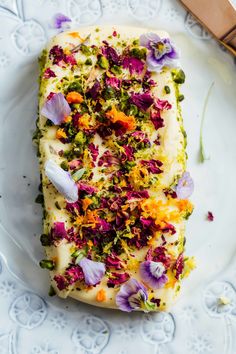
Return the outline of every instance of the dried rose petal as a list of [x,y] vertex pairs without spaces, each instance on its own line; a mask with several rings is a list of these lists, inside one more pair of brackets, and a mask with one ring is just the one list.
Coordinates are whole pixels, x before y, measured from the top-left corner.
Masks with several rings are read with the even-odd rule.
[[207,218],[207,220],[212,222],[213,220],[214,222],[214,216],[212,212],[208,211]]

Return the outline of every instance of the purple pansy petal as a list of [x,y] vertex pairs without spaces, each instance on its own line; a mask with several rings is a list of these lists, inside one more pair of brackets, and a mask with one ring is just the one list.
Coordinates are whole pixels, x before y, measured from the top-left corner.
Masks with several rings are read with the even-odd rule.
[[150,42],[156,42],[160,41],[160,37],[156,34],[151,32],[150,33],[142,34],[139,39],[140,46],[143,46],[149,49],[150,49]]
[[58,166],[55,162],[51,160],[47,160],[45,164],[45,173],[48,178],[54,186],[58,191],[58,192],[62,194],[68,202],[73,203],[77,201],[78,199],[78,188],[76,184],[69,173]]
[[146,261],[140,264],[140,274],[143,281],[149,286],[154,289],[157,289],[162,288],[167,281],[168,279],[166,275],[165,274],[165,267],[162,262]]
[[136,280],[137,279],[132,278],[120,287],[120,289],[116,296],[116,304],[120,310],[128,312],[130,312],[141,307],[143,303],[147,301],[148,297],[147,290],[145,286]]
[[82,268],[85,280],[85,283],[88,285],[95,285],[99,283],[103,277],[105,273],[106,269],[104,263],[98,262],[93,261],[85,257],[78,262],[78,263],[81,268]]
[[[63,14],[61,13],[57,13],[53,18],[53,28],[57,29],[61,29],[63,28],[64,30],[65,26],[64,25],[69,22],[71,22],[71,19]],[[68,27],[67,25],[66,27]]]
[[180,178],[176,187],[176,193],[178,198],[181,199],[186,199],[190,197],[193,192],[194,188],[194,184],[193,180],[190,175],[189,172],[184,172],[181,178]]
[[70,115],[71,111],[71,109],[63,94],[61,93],[55,93],[50,99],[45,102],[41,110],[41,114],[45,117],[52,121],[55,125],[60,125],[63,121],[66,116]]

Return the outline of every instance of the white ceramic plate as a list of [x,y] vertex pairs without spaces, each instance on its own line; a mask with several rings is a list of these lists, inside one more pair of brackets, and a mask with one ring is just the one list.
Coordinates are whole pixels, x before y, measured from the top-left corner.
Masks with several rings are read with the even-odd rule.
[[[233,335],[236,330],[236,243],[235,239],[236,221],[235,207],[236,193],[235,185],[236,165],[236,66],[232,57],[228,54],[173,0],[128,1],[104,0],[63,0],[40,0],[28,1],[0,0],[0,123],[0,195],[0,354],[62,354],[66,353],[107,354],[155,354],[159,353],[172,354],[199,353],[236,354],[236,339]],[[185,100],[182,105],[185,124],[188,136],[189,169],[195,181],[195,191],[193,197],[195,210],[187,226],[187,254],[196,256],[198,267],[185,282],[181,298],[171,313],[147,314],[128,314],[99,309],[69,300],[65,301],[47,296],[48,286],[48,274],[37,266],[44,253],[38,239],[41,232],[41,208],[34,203],[39,182],[37,159],[31,141],[37,114],[37,58],[48,37],[56,33],[50,26],[52,16],[59,11],[72,18],[74,28],[82,25],[112,23],[163,29],[168,30],[182,51],[182,65],[186,73],[187,79],[183,89]],[[203,135],[206,153],[211,158],[202,164],[198,162],[200,122],[206,94],[214,81],[207,107]],[[213,222],[206,221],[206,215],[211,210],[216,218]],[[220,305],[219,298],[225,299],[228,304]]]

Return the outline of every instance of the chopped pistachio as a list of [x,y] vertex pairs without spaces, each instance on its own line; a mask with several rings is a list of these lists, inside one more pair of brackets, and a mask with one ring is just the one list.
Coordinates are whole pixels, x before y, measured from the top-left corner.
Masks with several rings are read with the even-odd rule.
[[183,70],[181,69],[173,69],[172,72],[173,81],[177,83],[178,84],[183,84],[185,81],[185,74]]
[[171,92],[170,87],[166,85],[165,87],[164,85],[164,90],[166,94],[169,94]]
[[68,163],[65,159],[64,161],[62,161],[60,165],[63,170],[68,171],[69,168]]
[[35,202],[35,203],[39,204],[43,204],[44,202],[44,198],[42,194],[40,194],[36,197]]
[[56,295],[56,291],[54,290],[53,286],[50,286],[49,290],[48,295],[51,297]]
[[184,95],[182,94],[181,93],[178,97],[178,101],[180,102],[184,100]]
[[40,241],[43,246],[49,246],[51,245],[51,241],[50,240],[49,235],[45,234],[42,234],[40,237]]
[[85,65],[92,65],[92,61],[91,58],[87,58],[85,62]]
[[103,69],[108,69],[109,67],[109,63],[106,57],[104,56],[100,56],[99,55],[98,60],[97,62],[99,66]]
[[42,269],[46,269],[53,270],[55,268],[55,264],[54,261],[50,260],[48,260],[44,259],[40,261],[39,264]]

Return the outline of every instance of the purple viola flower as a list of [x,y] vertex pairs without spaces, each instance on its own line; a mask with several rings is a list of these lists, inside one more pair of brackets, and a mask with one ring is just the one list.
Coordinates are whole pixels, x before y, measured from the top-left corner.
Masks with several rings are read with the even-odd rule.
[[137,279],[132,278],[121,286],[119,291],[116,296],[116,304],[120,310],[128,312],[130,312],[134,310],[142,307],[148,299],[148,295],[146,287],[141,283],[136,280]]
[[190,175],[189,172],[184,172],[181,178],[180,178],[176,187],[176,190],[177,198],[182,199],[186,199],[190,197],[193,192],[194,188],[194,184],[193,180]]
[[41,114],[45,117],[52,121],[55,125],[60,125],[63,121],[65,117],[70,115],[71,111],[71,109],[63,94],[61,93],[54,93],[51,98],[45,102],[41,110]]
[[103,277],[105,273],[106,269],[105,264],[101,262],[96,262],[84,257],[78,263],[79,265],[82,269],[84,275],[85,281],[86,284],[92,286],[90,285],[95,285],[99,283]]
[[154,101],[150,94],[146,93],[140,94],[136,93],[138,94],[133,94],[130,98],[130,102],[137,106],[139,109],[145,112],[153,103]]
[[140,274],[143,281],[150,287],[154,289],[158,289],[163,287],[167,281],[168,279],[166,275],[166,270],[164,265],[160,262],[149,261],[145,261],[140,264]]
[[147,58],[147,66],[148,70],[153,71],[160,72],[163,67],[177,67],[177,59],[179,58],[179,54],[177,50],[174,45],[169,38],[160,38],[157,34],[153,33],[147,33],[140,36],[140,45],[146,47],[149,51]]
[[76,184],[69,173],[58,166],[55,162],[51,160],[47,160],[45,164],[45,173],[48,178],[50,181],[58,191],[58,192],[62,194],[68,202],[73,203],[77,201],[78,199],[78,188]]
[[64,30],[68,28],[69,28],[68,22],[71,22],[71,19],[68,17],[61,13],[58,13],[54,15],[53,20],[53,28],[57,29],[61,29]]

